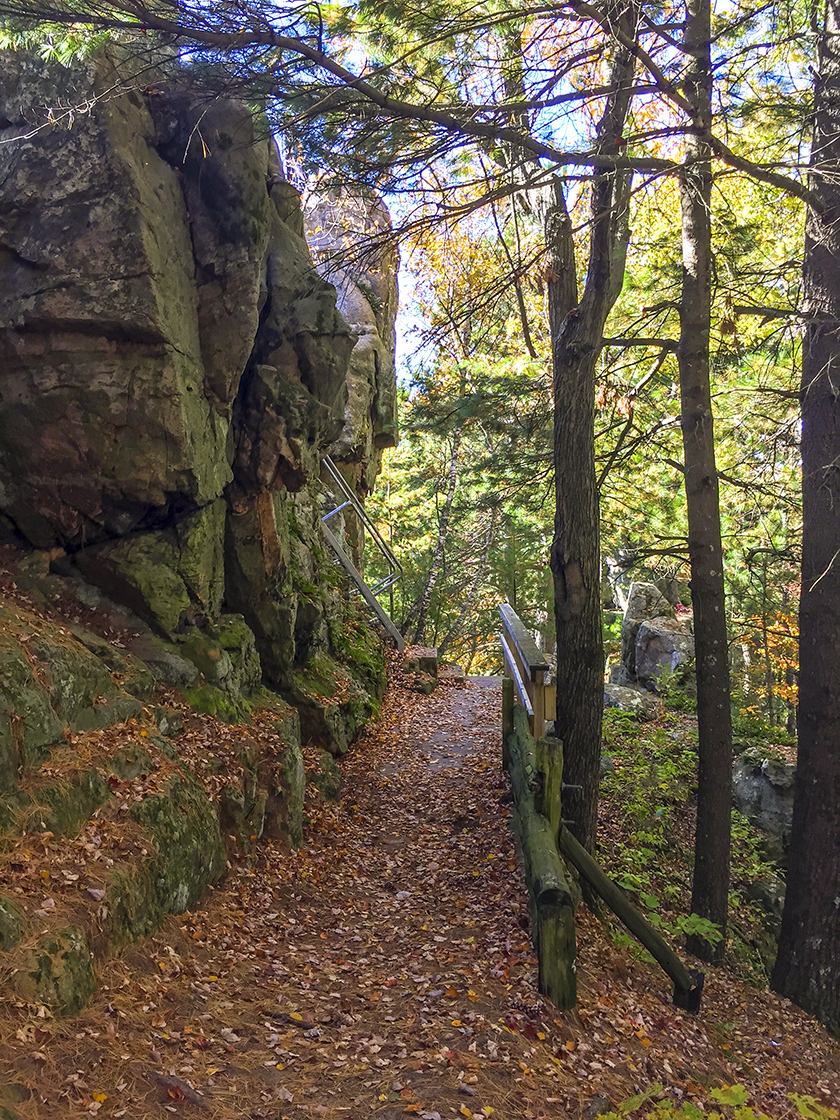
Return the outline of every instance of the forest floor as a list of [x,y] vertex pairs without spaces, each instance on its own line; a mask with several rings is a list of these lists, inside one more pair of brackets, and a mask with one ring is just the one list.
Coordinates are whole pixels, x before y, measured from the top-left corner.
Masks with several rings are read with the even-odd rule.
[[[718,1109],[709,1093],[720,1085],[742,1084],[750,1105],[776,1120],[799,1115],[788,1094],[807,1094],[826,1109],[840,1101],[840,1048],[810,1017],[766,991],[749,986],[726,968],[708,968],[702,1010],[696,1017],[673,1008],[668,978],[613,941],[610,931],[582,906],[578,926],[578,1008],[561,1014],[537,993],[535,961],[528,941],[525,893],[508,818],[507,778],[500,770],[500,691],[485,684],[451,678],[428,697],[415,692],[395,662],[381,716],[343,761],[342,800],[333,804],[308,791],[306,848],[295,853],[264,845],[253,863],[238,864],[198,910],[168,920],[158,934],[98,967],[99,990],[87,1010],[72,1020],[41,1018],[32,1006],[7,1004],[0,1016],[0,1082],[26,1085],[30,1098],[13,1106],[21,1118],[103,1116],[155,1120],[173,1115],[282,1120],[444,1119],[590,1118],[638,1093],[660,1100]],[[238,733],[206,717],[187,715],[178,746],[185,756]]]

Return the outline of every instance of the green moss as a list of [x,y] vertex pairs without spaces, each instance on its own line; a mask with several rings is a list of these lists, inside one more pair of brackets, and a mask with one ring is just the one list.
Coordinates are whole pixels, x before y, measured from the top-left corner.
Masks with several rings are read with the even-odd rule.
[[92,954],[84,933],[76,927],[69,926],[60,932],[42,939],[29,955],[27,967],[18,971],[13,978],[13,985],[23,998],[42,1003],[59,1015],[74,1015],[87,1005],[95,990],[95,978]]
[[218,618],[224,595],[224,566],[223,551],[226,502],[219,498],[176,525],[176,534],[180,550],[177,569],[194,601],[201,605],[210,620],[214,621]]
[[331,755],[327,752],[323,752],[320,759],[318,771],[308,779],[318,790],[323,798],[330,801],[339,801],[342,785],[342,777],[341,772]]
[[363,279],[357,278],[355,281],[357,287],[362,293],[370,305],[376,317],[379,318],[382,313],[382,300],[375,292],[370,284],[366,283]]
[[147,752],[135,743],[127,743],[117,750],[111,760],[110,766],[113,773],[122,781],[131,781],[139,777],[151,774],[156,768]]
[[362,680],[370,694],[377,702],[381,701],[387,686],[387,673],[383,644],[376,634],[359,617],[354,610],[346,612],[343,619],[330,620],[330,638],[332,647],[338,657],[349,666],[352,672]]
[[[51,706],[47,695],[37,679],[29,663],[11,634],[0,634],[0,792],[9,792],[15,788],[21,769],[37,767],[49,755],[51,746],[62,741],[63,724]],[[7,612],[0,611],[0,627],[8,626],[12,621]]]
[[172,533],[162,531],[146,533],[82,550],[76,557],[76,563],[87,576],[113,598],[125,604],[165,635],[172,635],[178,631],[190,607],[190,596],[184,581],[178,570],[181,552]]
[[182,695],[190,706],[196,712],[213,716],[232,725],[251,722],[252,704],[243,698],[235,698],[215,687],[207,685],[185,690]]
[[45,686],[54,710],[75,733],[101,729],[135,716],[142,710],[139,700],[115,689],[109,671],[101,661],[78,642],[65,640],[60,634],[41,633],[30,644],[31,651],[43,665]]
[[156,854],[138,865],[113,871],[107,897],[111,929],[110,942],[113,949],[147,934],[159,926],[166,914],[181,913],[196,903],[207,888],[224,876],[226,863],[217,816],[204,792],[195,780],[183,774],[170,779],[164,794],[151,796],[133,805],[129,813],[147,832],[156,849]]
[[38,790],[34,797],[43,807],[42,812],[35,819],[38,827],[51,831],[57,836],[75,837],[97,809],[103,806],[111,798],[111,791],[107,783],[95,767],[70,775],[61,782]]
[[267,834],[275,838],[288,840],[293,848],[300,847],[303,841],[303,809],[306,779],[303,755],[298,741],[289,741],[285,744],[276,766],[272,768],[271,781],[265,807],[265,829]]
[[19,942],[23,927],[24,914],[19,905],[8,896],[0,895],[0,951],[9,951]]
[[322,655],[316,655],[303,669],[298,671],[295,675],[297,689],[305,697],[317,699],[332,699],[338,691],[338,680],[335,666],[329,657]]

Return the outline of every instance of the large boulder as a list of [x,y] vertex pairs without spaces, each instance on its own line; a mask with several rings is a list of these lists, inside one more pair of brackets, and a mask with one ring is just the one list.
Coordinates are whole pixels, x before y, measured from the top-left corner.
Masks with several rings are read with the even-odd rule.
[[637,631],[635,645],[635,668],[636,678],[641,684],[655,686],[663,674],[673,673],[676,668],[694,657],[694,639],[683,623],[667,617],[641,621]]
[[610,683],[605,685],[604,692],[604,708],[613,708],[636,715],[641,720],[653,719],[659,712],[661,705],[649,692],[631,687]]
[[636,677],[636,638],[642,622],[647,620],[665,618],[673,619],[675,616],[673,608],[657,587],[653,583],[633,582],[630,587],[622,624],[621,639],[621,659],[630,680]]
[[[56,555],[63,575],[79,574],[149,626],[155,634],[132,639],[131,648],[161,675],[188,690],[206,711],[236,693],[253,689],[260,675],[294,701],[301,693],[295,682],[314,657],[343,659],[336,641],[347,609],[320,539],[320,458],[337,441],[360,493],[372,485],[382,447],[395,440],[393,349],[397,262],[386,211],[373,197],[354,204],[357,228],[378,237],[376,254],[363,263],[346,260],[333,274],[319,276],[307,246],[298,193],[286,179],[266,120],[245,104],[200,87],[197,77],[171,59],[154,68],[114,44],[73,68],[22,53],[0,53],[0,525],[4,533]],[[340,198],[319,203],[321,220],[332,229],[344,221]],[[359,722],[354,710],[328,738],[344,742]],[[53,123],[55,105],[71,107],[59,126]],[[15,688],[27,688],[23,665]]]
[[733,800],[739,811],[766,834],[768,851],[777,862],[785,863],[792,823],[795,774],[795,765],[784,761],[757,757],[754,751],[748,751],[736,758],[733,768]]
[[[85,69],[68,69],[25,54],[0,54],[0,359],[0,507],[25,537],[40,547],[125,533],[178,500],[201,504],[217,497],[232,476],[225,452],[228,426],[206,400],[189,219],[178,174],[156,151],[154,123],[144,98],[134,89],[122,96],[102,96],[119,81],[110,55],[102,55]],[[88,111],[67,117],[63,127],[46,127],[50,106],[86,104]]]

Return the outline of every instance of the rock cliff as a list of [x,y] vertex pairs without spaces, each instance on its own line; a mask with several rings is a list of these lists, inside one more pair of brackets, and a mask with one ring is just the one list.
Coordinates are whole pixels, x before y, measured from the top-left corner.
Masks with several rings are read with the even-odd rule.
[[[351,600],[321,538],[321,457],[331,449],[361,494],[373,483],[381,448],[394,440],[393,321],[396,308],[395,251],[384,245],[371,267],[347,261],[333,283],[316,271],[307,246],[298,193],[285,179],[275,144],[261,118],[242,103],[205,94],[178,65],[133,73],[131,59],[114,45],[72,70],[25,54],[0,53],[0,829],[17,852],[32,844],[62,843],[76,860],[74,901],[47,898],[26,854],[6,868],[15,896],[0,895],[0,950],[9,951],[18,996],[70,1014],[91,998],[95,961],[191,905],[225,872],[226,858],[249,858],[263,834],[300,845],[305,781],[302,744],[341,755],[377,705],[385,685],[383,646]],[[129,821],[135,847],[101,858],[102,838]],[[313,780],[334,796],[338,773],[324,752]],[[382,234],[388,232],[387,214],[368,200],[361,209]],[[318,210],[326,223],[335,199]]]
[[[237,693],[260,677],[304,710],[305,725],[341,751],[364,715],[362,695],[380,687],[362,674],[354,704],[324,720],[322,704],[312,702],[312,665],[329,678],[328,659],[349,656],[342,635],[345,603],[318,532],[320,458],[334,443],[360,493],[371,486],[381,448],[394,440],[393,322],[396,309],[395,254],[385,241],[372,265],[349,264],[334,275],[353,329],[338,311],[335,286],[316,272],[305,240],[298,193],[284,178],[276,146],[260,118],[241,103],[203,94],[179,68],[132,77],[130,61],[112,47],[82,68],[69,69],[21,54],[0,55],[0,519],[7,538],[50,551],[52,572],[80,576],[129,609],[197,666],[207,688]],[[387,233],[387,214],[373,200],[356,205],[366,224]],[[340,203],[330,198],[313,211],[326,229]],[[254,641],[260,667],[247,668]]]

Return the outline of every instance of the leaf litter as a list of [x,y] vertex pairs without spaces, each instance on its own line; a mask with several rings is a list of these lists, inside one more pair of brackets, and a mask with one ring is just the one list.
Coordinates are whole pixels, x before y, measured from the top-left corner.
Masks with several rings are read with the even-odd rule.
[[[840,1048],[814,1021],[784,1000],[746,985],[727,969],[708,968],[702,1013],[694,1018],[672,1007],[667,977],[613,944],[606,929],[583,906],[578,916],[578,1008],[561,1014],[538,993],[523,882],[509,823],[508,785],[499,767],[500,690],[450,676],[429,696],[418,694],[393,658],[390,687],[379,719],[344,758],[341,802],[326,802],[308,785],[306,847],[294,852],[270,842],[232,862],[227,879],[190,913],[170,918],[156,935],[97,965],[98,990],[87,1010],[71,1020],[54,1020],[44,1007],[8,1002],[0,1019],[0,1083],[25,1087],[13,1107],[22,1120],[32,1117],[109,1117],[148,1120],[189,1114],[258,1120],[449,1119],[583,1117],[661,1085],[652,1098],[708,1106],[714,1087],[741,1082],[752,1105],[775,1119],[792,1115],[788,1093],[806,1092],[828,1107],[840,1100]],[[30,891],[41,887],[46,920],[53,920],[52,893],[84,890],[95,902],[101,891],[68,856],[77,846],[88,856],[113,843],[137,848],[144,840],[117,811],[113,825],[93,822],[70,846],[30,835],[10,864]],[[214,796],[221,779],[206,758],[229,758],[232,739],[260,737],[262,724],[237,729],[185,711],[178,750]],[[73,745],[83,758],[95,757],[101,745],[81,736]],[[319,751],[306,749],[307,768],[317,770]]]

